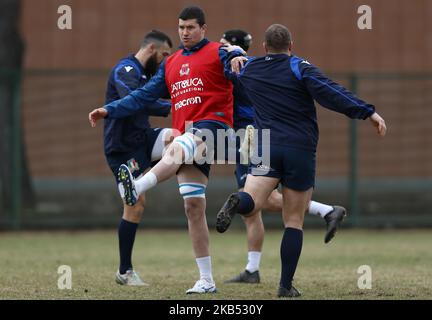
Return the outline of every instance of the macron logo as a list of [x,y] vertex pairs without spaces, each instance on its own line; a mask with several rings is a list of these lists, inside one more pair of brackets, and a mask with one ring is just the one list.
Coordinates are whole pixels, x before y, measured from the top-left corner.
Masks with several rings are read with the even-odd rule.
[[300,63],[304,63],[310,65],[310,63],[306,60],[304,60]]
[[125,67],[126,72],[130,72],[133,68],[134,67],[128,66]]

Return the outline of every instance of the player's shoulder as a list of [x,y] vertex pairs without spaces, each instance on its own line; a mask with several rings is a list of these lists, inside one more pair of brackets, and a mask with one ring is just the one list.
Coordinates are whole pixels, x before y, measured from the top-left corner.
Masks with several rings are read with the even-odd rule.
[[135,60],[130,55],[119,60],[117,64],[114,66],[113,71],[118,75],[128,75],[133,76],[140,75],[141,71]]
[[209,41],[206,45],[207,46],[210,48],[210,47],[213,48],[219,49],[220,48],[224,45],[218,42],[213,41]]
[[291,55],[291,60],[296,61],[300,63],[311,64],[307,59],[307,58],[302,57],[295,55]]
[[290,66],[292,71],[295,75],[297,79],[301,80],[303,77],[304,71],[307,69],[314,68],[314,67],[307,59],[294,55],[293,54],[290,58]]
[[294,55],[291,55],[290,60],[290,64],[294,65],[297,64],[301,67],[313,66],[314,65],[305,58]]
[[208,51],[215,53],[219,55],[222,53],[223,54],[228,54],[228,52],[224,49],[224,45],[218,42],[210,41],[206,44],[205,44],[203,48],[204,48]]

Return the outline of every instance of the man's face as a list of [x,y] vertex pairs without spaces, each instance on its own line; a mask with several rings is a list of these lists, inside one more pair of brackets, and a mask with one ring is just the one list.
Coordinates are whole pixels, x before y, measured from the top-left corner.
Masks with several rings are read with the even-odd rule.
[[180,40],[186,49],[190,49],[200,42],[204,38],[206,29],[207,28],[205,24],[202,27],[198,24],[196,19],[192,19],[186,20],[179,19],[179,27],[178,29]]
[[170,55],[171,53],[171,48],[170,48],[168,43],[166,42],[164,42],[156,51],[156,60],[158,65],[160,65],[164,59]]
[[158,47],[155,48],[155,52],[154,53],[147,61],[145,68],[150,74],[154,75],[157,71],[159,67],[163,60],[171,54],[171,49],[166,41],[163,44]]

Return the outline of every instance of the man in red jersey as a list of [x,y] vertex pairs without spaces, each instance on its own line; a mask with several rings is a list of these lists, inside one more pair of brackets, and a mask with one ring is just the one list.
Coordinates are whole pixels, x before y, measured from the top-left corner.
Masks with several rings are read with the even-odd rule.
[[212,159],[225,157],[218,156],[217,151],[224,148],[225,144],[219,140],[219,149],[217,140],[218,133],[225,133],[233,124],[233,108],[232,83],[224,77],[224,64],[229,58],[242,54],[235,50],[222,50],[220,43],[210,42],[204,37],[207,29],[204,12],[198,7],[187,7],[179,14],[179,34],[182,48],[163,62],[157,73],[145,86],[134,91],[126,97],[94,110],[89,115],[90,125],[95,126],[97,121],[104,118],[122,118],[134,114],[138,111],[144,109],[159,98],[170,94],[172,103],[173,130],[178,130],[178,135],[165,153],[161,161],[140,179],[134,180],[126,165],[121,166],[119,170],[119,180],[123,185],[123,197],[126,205],[134,205],[141,194],[163,181],[177,174],[180,193],[184,199],[189,232],[201,277],[187,293],[215,293],[216,289],[212,274],[211,258],[209,252],[209,235],[205,212],[206,204],[205,193]]

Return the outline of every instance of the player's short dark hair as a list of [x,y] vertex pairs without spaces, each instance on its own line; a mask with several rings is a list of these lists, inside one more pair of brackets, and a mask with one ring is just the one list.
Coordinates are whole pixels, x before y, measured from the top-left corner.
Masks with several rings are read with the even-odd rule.
[[196,6],[190,6],[185,8],[180,12],[179,19],[185,20],[196,19],[198,24],[199,24],[201,28],[206,22],[205,21],[205,16],[204,12],[200,7]]
[[252,36],[247,32],[243,30],[239,29],[231,29],[233,30],[228,30],[223,34],[223,38],[231,44],[234,45],[240,46],[243,50],[248,51],[249,48],[252,40]]
[[279,24],[273,24],[266,30],[265,35],[265,42],[267,47],[271,50],[277,52],[286,52],[290,46],[291,40],[291,36],[290,32],[286,26]]
[[162,43],[167,42],[171,49],[173,45],[171,40],[169,36],[162,32],[158,30],[153,30],[147,34],[146,35],[141,45],[141,49],[147,46],[148,44],[153,43],[158,43],[156,42]]

